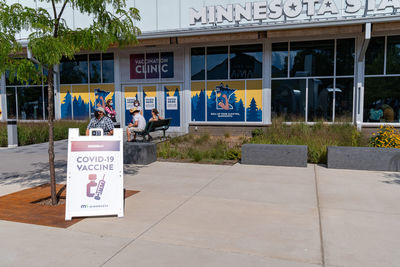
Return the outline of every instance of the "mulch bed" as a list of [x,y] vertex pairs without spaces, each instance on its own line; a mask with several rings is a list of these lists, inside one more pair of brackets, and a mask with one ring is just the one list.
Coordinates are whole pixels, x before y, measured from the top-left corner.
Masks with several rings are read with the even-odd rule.
[[[0,197],[0,220],[4,220],[23,223],[62,228],[66,228],[84,219],[86,217],[78,218],[74,218],[70,221],[65,221],[65,196],[66,194],[65,185],[57,184],[57,189],[60,199],[58,205],[54,206],[48,205],[51,203],[50,194],[50,185],[48,184],[47,184],[23,190]],[[129,197],[139,192],[140,191],[125,190],[125,198]]]

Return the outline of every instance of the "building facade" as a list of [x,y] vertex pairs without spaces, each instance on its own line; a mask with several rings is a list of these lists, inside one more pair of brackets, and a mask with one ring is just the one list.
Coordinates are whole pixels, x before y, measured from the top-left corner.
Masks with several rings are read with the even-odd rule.
[[[150,117],[152,108],[157,108],[163,117],[172,118],[172,131],[187,132],[189,127],[218,126],[261,126],[270,124],[273,119],[278,118],[287,122],[351,122],[360,127],[376,126],[383,123],[400,124],[400,0],[331,0],[211,1],[174,0],[126,1],[140,10],[142,19],[138,24],[142,31],[138,45],[126,48],[112,47],[105,53],[92,52],[78,54],[73,61],[63,61],[58,68],[58,84],[55,96],[55,111],[57,119],[89,119],[95,106],[103,105],[107,99],[112,99],[122,125],[127,125],[131,119],[128,111],[134,99],[138,99],[143,107],[146,120]],[[13,117],[22,120],[41,120],[47,117],[46,84],[26,85],[12,84],[3,73],[1,87],[2,120]],[[81,15],[73,12],[71,18],[73,22]]]

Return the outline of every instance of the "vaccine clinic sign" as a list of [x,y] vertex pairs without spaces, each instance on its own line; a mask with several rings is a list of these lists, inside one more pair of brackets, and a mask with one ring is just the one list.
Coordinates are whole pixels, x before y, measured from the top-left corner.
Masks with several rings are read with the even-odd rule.
[[161,53],[132,54],[130,56],[130,79],[148,79],[169,78],[174,78],[174,61],[173,52],[163,52]]
[[262,1],[250,2],[243,4],[234,4],[211,6],[206,6],[199,8],[189,8],[189,24],[192,26],[199,24],[207,25],[206,24],[226,23],[253,22],[266,21],[305,20],[309,21],[324,18],[330,18],[343,19],[347,17],[361,17],[400,13],[397,9],[400,8],[400,0],[285,0],[273,0],[269,1]]
[[114,215],[123,216],[123,203],[124,199],[123,180],[123,154],[122,129],[114,129],[114,136],[79,136],[79,129],[69,129],[68,151],[67,180],[66,208],[65,219],[70,221],[72,217],[110,215]]

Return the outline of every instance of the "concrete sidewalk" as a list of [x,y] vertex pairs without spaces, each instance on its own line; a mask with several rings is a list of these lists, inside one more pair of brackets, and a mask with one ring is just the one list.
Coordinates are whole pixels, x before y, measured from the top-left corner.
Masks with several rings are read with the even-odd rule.
[[[141,191],[126,200],[125,218],[107,217],[86,219],[66,229],[59,229],[4,221],[0,221],[0,266],[212,266],[400,266],[400,259],[396,256],[400,244],[400,174],[396,173],[338,170],[333,170],[311,164],[306,168],[298,168],[240,165],[229,166],[157,162],[147,166],[129,165],[125,167],[125,189]],[[15,171],[15,176],[7,178],[9,184],[0,179],[0,194],[16,192],[23,171]],[[16,182],[14,187],[9,186],[13,178]]]

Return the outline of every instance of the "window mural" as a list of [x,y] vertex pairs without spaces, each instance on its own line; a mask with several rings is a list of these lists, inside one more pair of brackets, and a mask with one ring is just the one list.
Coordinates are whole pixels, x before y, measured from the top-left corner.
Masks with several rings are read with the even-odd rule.
[[61,109],[61,119],[72,119],[72,98],[71,85],[61,85],[60,88]]
[[245,96],[245,81],[224,81],[220,82],[207,82],[207,121],[245,121],[245,110],[244,106]]
[[246,121],[253,122],[261,122],[262,120],[262,110],[263,106],[262,103],[262,81],[260,80],[249,80],[245,83],[247,84],[246,89]]
[[73,119],[81,120],[85,120],[89,118],[89,93],[88,86],[86,85],[72,85],[73,108]]
[[109,99],[111,99],[113,103],[113,107],[115,110],[115,102],[114,85],[112,84],[99,84],[95,85],[94,84],[90,85],[90,107],[91,113],[94,113],[94,109],[97,107],[101,107],[105,108],[106,102]]
[[137,99],[138,99],[138,87],[136,86],[127,86],[123,89],[125,89],[125,109],[124,107],[125,113],[125,124],[126,126],[130,123],[132,122],[132,117],[129,111],[130,107],[126,104],[129,103],[133,104],[133,101]]
[[205,107],[206,109],[205,100],[205,82],[192,82],[191,85],[191,115],[192,121],[205,121]]
[[[192,121],[210,121],[214,122],[221,121],[231,121],[242,122],[246,121],[253,122],[262,122],[262,80],[231,80],[229,81],[213,81],[207,82],[207,88],[205,88],[205,82],[192,82],[191,98],[192,112]],[[205,96],[207,96],[207,100],[205,100]]]
[[143,103],[140,103],[143,108],[143,115],[145,118],[147,122],[152,116],[151,112],[153,108],[157,108],[157,101],[156,90],[157,86],[153,85],[149,85],[151,86],[143,86],[143,99],[144,99]]
[[114,108],[115,108],[114,93],[114,84],[92,84],[89,89],[88,85],[60,85],[61,111],[61,119],[73,119],[84,120],[88,119],[90,115],[89,112],[93,113],[96,106],[104,107],[108,99],[112,99]]
[[164,95],[165,97],[164,102],[165,118],[172,118],[170,126],[175,127],[179,127],[180,125],[180,86],[178,85],[167,85],[169,86],[164,86]]

